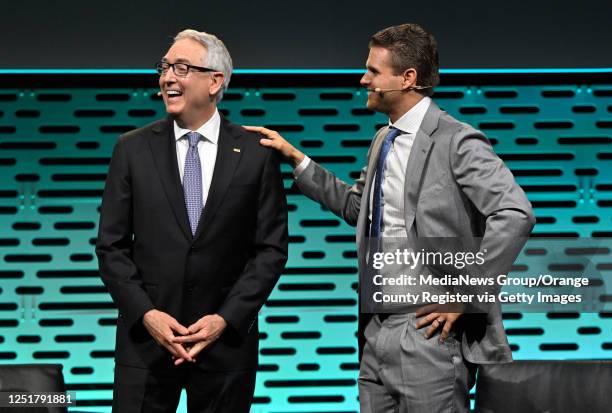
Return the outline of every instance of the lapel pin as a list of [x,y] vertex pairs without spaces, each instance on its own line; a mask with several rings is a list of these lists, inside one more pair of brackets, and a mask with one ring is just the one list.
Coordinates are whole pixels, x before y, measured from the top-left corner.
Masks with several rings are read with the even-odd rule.
[[241,149],[239,148],[233,148],[233,151],[239,153],[241,152]]

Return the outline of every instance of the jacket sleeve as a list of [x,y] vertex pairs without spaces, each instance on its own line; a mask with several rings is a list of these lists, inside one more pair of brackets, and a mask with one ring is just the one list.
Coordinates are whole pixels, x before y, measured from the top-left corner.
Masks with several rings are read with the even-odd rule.
[[[480,244],[480,251],[485,252],[485,262],[478,270],[479,276],[494,277],[500,274],[507,274],[528,238],[535,223],[535,219],[531,205],[524,192],[515,180],[512,174],[501,159],[495,154],[487,138],[480,132],[470,128],[463,128],[454,135],[450,147],[450,156],[452,172],[462,191],[485,219],[485,228],[483,238]],[[499,293],[499,286],[495,285],[491,293],[495,294]]]
[[381,128],[374,137],[366,155],[366,165],[362,168],[359,178],[351,185],[339,179],[331,172],[311,160],[305,170],[300,173],[296,180],[296,185],[303,194],[324,206],[338,216],[345,220],[348,224],[353,226],[357,225],[363,194],[368,172],[368,165],[374,144],[378,139],[382,133],[386,132],[387,128]]
[[341,180],[332,173],[312,160],[307,167],[296,179],[296,185],[303,194],[324,206],[335,214],[344,220],[350,225],[355,226],[358,219],[367,170],[367,166],[363,167],[359,177],[352,186]]
[[129,330],[137,323],[141,321],[143,315],[154,307],[145,290],[136,266],[132,259],[132,242],[133,238],[132,219],[132,195],[129,165],[123,136],[118,141],[114,149],[109,168],[104,191],[100,213],[100,218],[96,248],[98,259],[100,275],[119,311],[119,316],[123,318]]
[[269,149],[260,181],[260,188],[258,198],[256,228],[254,238],[254,254],[247,262],[242,273],[231,289],[217,313],[241,336],[248,334],[261,308],[271,293],[283,270],[288,257],[288,212],[278,157],[274,151]]

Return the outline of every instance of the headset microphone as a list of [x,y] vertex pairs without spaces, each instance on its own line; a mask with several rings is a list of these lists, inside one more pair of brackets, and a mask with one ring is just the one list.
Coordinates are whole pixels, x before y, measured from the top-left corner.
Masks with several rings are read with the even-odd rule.
[[367,90],[372,91],[378,93],[384,93],[394,91],[402,91],[405,89],[383,89],[376,87],[378,88],[372,89],[374,90],[370,89]]
[[161,92],[157,92],[157,96],[162,96],[162,92],[160,91]]
[[369,91],[383,94],[387,92],[398,91],[422,90],[425,89],[432,88],[432,86],[411,86],[411,87],[404,89],[380,89],[382,88],[366,89]]
[[413,86],[407,89],[410,90],[420,90],[432,88],[434,86],[426,85],[424,86]]

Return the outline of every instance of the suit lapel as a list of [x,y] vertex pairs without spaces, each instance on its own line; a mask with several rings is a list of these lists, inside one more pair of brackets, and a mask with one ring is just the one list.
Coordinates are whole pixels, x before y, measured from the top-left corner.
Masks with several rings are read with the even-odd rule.
[[408,160],[405,177],[404,194],[404,210],[406,231],[409,233],[413,224],[422,183],[422,177],[425,164],[428,158],[434,143],[431,136],[437,127],[441,111],[436,104],[432,101],[425,115],[415,138]]
[[188,239],[192,238],[184,197],[177,161],[176,145],[171,118],[167,118],[164,122],[160,122],[153,130],[154,134],[153,139],[149,139],[148,142],[153,155],[154,161],[166,195],[178,224]]
[[369,214],[369,208],[370,204],[369,199],[369,194],[371,190],[372,185],[379,156],[382,144],[388,132],[389,128],[388,126],[384,126],[375,136],[375,140],[372,148],[372,152],[370,157],[368,161],[368,175],[364,189],[364,192],[367,196],[366,212]]
[[206,202],[194,237],[194,241],[200,237],[217,210],[232,180],[233,175],[242,155],[242,151],[240,145],[240,131],[233,127],[226,119],[222,117],[220,127],[216,160],[210,188]]
[[358,247],[359,252],[358,257],[363,258],[364,262],[361,264],[365,267],[365,253],[368,248],[367,242],[362,241],[367,241],[368,231],[367,225],[369,221],[370,194],[375,173],[377,163],[382,143],[390,127],[386,126],[379,130],[373,139],[374,140],[368,161],[368,171],[362,197],[359,217],[356,230]]

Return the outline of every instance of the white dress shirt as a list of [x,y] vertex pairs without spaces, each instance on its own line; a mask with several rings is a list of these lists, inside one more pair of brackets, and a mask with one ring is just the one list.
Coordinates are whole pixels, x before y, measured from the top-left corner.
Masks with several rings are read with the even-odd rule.
[[[393,124],[389,120],[389,125],[401,130],[401,134],[397,136],[386,160],[385,177],[383,182],[381,199],[383,204],[382,219],[382,237],[406,237],[404,213],[404,187],[406,170],[412,146],[423,119],[431,102],[430,97],[424,97],[414,106]],[[302,162],[294,170],[294,177],[297,179],[310,163],[310,158],[306,156]],[[371,223],[372,205],[374,192],[372,187],[369,200],[370,210],[369,219]]]
[[[195,131],[202,136],[197,146],[201,165],[203,206],[205,206],[212,179],[217,153],[221,117],[216,109],[215,112],[207,122]],[[183,181],[185,162],[186,157],[189,147],[189,143],[186,134],[193,131],[182,128],[174,120],[174,134],[176,141],[177,162],[178,164],[181,182]]]

